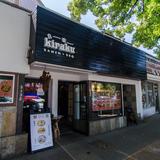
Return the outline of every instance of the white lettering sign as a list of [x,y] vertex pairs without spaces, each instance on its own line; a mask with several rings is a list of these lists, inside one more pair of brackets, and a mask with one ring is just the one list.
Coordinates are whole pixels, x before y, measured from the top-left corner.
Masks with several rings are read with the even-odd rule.
[[62,37],[61,39],[61,37],[53,36],[52,35],[48,33],[46,37],[44,39],[44,52],[51,53],[63,56],[70,58],[74,58],[76,51],[75,53],[75,48],[73,43],[68,42],[67,39]]

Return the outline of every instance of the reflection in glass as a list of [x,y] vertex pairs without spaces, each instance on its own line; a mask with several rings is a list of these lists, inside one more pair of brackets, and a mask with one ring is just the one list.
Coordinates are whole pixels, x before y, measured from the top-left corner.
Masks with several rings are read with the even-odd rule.
[[103,114],[117,115],[121,115],[121,88],[120,84],[106,83],[94,82],[93,81],[91,85],[92,91],[92,111],[100,111],[101,115],[103,110]]

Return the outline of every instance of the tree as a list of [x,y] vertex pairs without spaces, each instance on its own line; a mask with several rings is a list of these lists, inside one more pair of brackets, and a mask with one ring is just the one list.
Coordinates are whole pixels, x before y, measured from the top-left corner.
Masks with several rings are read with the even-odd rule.
[[132,44],[138,47],[142,45],[146,48],[151,49],[153,49],[156,54],[160,59],[160,0],[71,0],[69,4],[68,5],[68,9],[70,12],[72,20],[73,19],[77,21],[81,21],[81,15],[85,15],[88,11],[91,11],[96,18],[95,22],[97,26],[103,33],[111,35],[119,38],[123,41],[126,34],[127,33],[129,33],[133,35],[132,40]]

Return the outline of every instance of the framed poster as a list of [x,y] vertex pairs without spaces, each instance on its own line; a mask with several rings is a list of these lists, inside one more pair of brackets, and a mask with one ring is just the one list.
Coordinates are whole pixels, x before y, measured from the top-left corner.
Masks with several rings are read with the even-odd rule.
[[10,103],[8,104],[14,103],[14,96],[15,80],[15,75],[13,74],[1,74],[0,72],[0,104],[6,104]]
[[51,124],[51,114],[49,113],[42,113],[38,114],[31,114],[30,117],[30,129],[31,145],[31,152],[37,151],[40,150],[51,147],[53,147],[52,129]]

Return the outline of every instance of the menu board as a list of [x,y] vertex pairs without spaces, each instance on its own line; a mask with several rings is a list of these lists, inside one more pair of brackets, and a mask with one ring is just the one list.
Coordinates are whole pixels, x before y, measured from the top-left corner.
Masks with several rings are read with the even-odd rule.
[[51,118],[50,113],[42,113],[40,114],[31,114],[30,117],[30,127],[31,143],[31,150],[32,152],[35,151],[42,149],[49,148],[47,147],[52,147],[53,145],[52,133],[51,122]]
[[93,83],[92,86],[92,109],[93,111],[110,110],[120,109],[121,107],[121,93],[120,86],[119,84],[103,83]]

